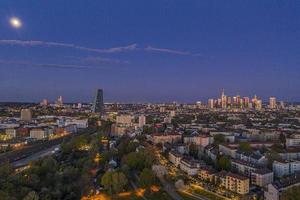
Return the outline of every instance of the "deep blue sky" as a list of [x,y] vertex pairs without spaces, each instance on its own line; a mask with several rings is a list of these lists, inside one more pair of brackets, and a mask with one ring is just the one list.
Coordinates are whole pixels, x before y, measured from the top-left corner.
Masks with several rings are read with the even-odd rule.
[[[96,87],[104,88],[106,101],[132,102],[157,102],[168,101],[193,102],[197,100],[206,101],[208,97],[217,97],[223,87],[228,95],[257,95],[265,99],[271,96],[276,96],[280,99],[288,101],[300,101],[300,0],[148,0],[25,0],[0,0],[0,101],[39,101],[45,97],[51,100],[62,94],[67,101],[92,101]],[[10,27],[9,20],[13,15],[22,19],[23,27],[17,30]]]

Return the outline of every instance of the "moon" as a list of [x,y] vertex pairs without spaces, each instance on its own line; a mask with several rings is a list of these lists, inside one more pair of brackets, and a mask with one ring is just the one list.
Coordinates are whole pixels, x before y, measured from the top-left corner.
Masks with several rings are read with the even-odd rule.
[[17,28],[17,29],[21,27],[22,25],[22,23],[20,19],[16,17],[12,17],[11,19],[10,17],[10,23],[13,28]]

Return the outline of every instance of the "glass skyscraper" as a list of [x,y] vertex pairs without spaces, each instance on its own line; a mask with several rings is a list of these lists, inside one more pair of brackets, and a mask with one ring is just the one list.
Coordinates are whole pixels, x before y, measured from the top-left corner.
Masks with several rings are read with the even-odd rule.
[[94,103],[93,108],[93,112],[96,113],[100,113],[102,115],[104,113],[104,109],[103,94],[103,90],[101,89],[97,89]]

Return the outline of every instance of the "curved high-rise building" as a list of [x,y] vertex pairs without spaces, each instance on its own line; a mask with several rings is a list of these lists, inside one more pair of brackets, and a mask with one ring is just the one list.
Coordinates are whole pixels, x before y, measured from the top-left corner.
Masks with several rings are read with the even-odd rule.
[[104,113],[104,109],[103,94],[103,90],[101,89],[97,89],[94,103],[93,108],[93,112],[96,113],[100,113],[102,115]]

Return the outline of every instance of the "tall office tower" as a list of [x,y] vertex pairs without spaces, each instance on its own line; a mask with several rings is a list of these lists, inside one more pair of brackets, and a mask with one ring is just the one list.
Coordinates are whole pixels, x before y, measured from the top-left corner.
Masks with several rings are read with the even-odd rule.
[[237,95],[236,98],[236,104],[239,109],[241,106],[241,99],[240,95]]
[[256,94],[253,99],[251,101],[254,107],[255,107],[256,104],[258,99],[257,98]]
[[233,105],[236,106],[237,104],[237,97],[235,95],[233,98]]
[[222,101],[219,97],[216,101],[217,101],[217,107],[221,107],[222,105]]
[[61,96],[60,95],[56,101],[56,105],[61,106],[63,105],[63,97]]
[[20,120],[23,121],[30,122],[32,119],[32,113],[30,109],[22,109],[20,114],[21,116],[20,115]]
[[140,115],[139,118],[139,127],[142,128],[143,128],[143,127],[146,123],[146,119],[145,115]]
[[47,99],[43,99],[40,103],[41,106],[48,106],[49,103]]
[[231,105],[232,101],[231,103],[231,97],[227,97],[227,105]]
[[243,104],[245,108],[249,108],[249,105],[250,101],[249,97],[244,97],[243,100]]
[[257,100],[255,106],[256,111],[257,110],[261,110],[262,108],[262,100]]
[[270,97],[269,100],[269,108],[272,109],[276,109],[276,98],[274,97]]
[[208,108],[210,109],[214,109],[214,99],[209,99],[208,102]]
[[221,98],[221,106],[224,110],[227,106],[227,98],[224,92],[224,88],[222,91]]
[[101,89],[97,89],[94,103],[93,108],[93,112],[96,113],[100,113],[100,115],[104,114],[104,109],[103,94],[103,90]]
[[285,103],[282,101],[280,101],[280,108],[283,109],[285,108]]

